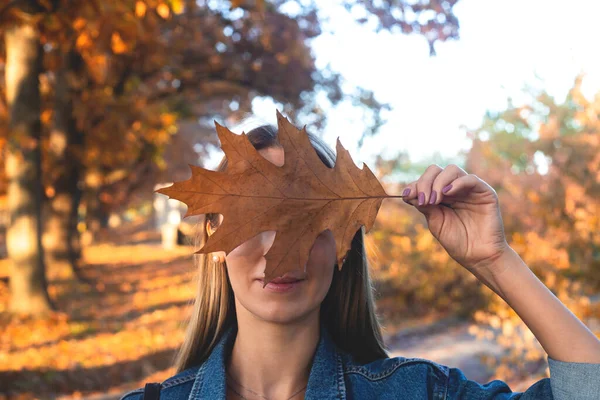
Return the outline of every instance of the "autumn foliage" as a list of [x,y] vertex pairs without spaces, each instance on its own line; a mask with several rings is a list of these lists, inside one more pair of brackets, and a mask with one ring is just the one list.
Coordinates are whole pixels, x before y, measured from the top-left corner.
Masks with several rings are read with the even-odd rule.
[[[558,102],[542,90],[531,90],[531,103],[520,107],[509,107],[505,112],[488,116],[481,129],[475,132],[475,140],[467,162],[468,168],[491,182],[498,192],[503,209],[505,227],[512,246],[536,274],[569,309],[588,325],[600,318],[600,309],[597,294],[600,288],[600,203],[597,198],[600,191],[600,137],[599,133],[600,95],[590,101],[581,93],[582,76],[578,76],[564,102]],[[499,376],[510,377],[522,374],[525,363],[543,360],[545,353],[533,335],[508,306],[495,296],[488,309],[475,314],[477,320],[488,322],[495,331],[494,335],[509,351],[497,370]],[[541,369],[547,367],[540,362]]]
[[[14,148],[39,147],[44,226],[51,240],[43,242],[49,255],[66,249],[52,247],[68,238],[80,278],[58,274],[52,257],[47,258],[48,294],[57,307],[49,317],[35,318],[9,314],[11,277],[4,228],[0,227],[0,398],[43,398],[64,395],[75,397],[108,391],[116,397],[124,391],[172,375],[171,358],[183,338],[183,329],[194,287],[190,246],[166,252],[157,246],[158,236],[148,224],[153,184],[180,178],[186,163],[202,165],[210,150],[219,144],[212,120],[233,124],[250,112],[254,98],[269,97],[294,121],[309,121],[316,132],[326,121],[322,100],[332,105],[348,99],[374,115],[368,132],[375,133],[382,122],[378,112],[385,107],[367,89],[349,88],[340,75],[328,68],[317,68],[309,42],[322,32],[317,5],[311,2],[292,17],[283,11],[286,1],[88,0],[24,0],[0,2],[0,32],[4,35],[11,26],[28,26],[35,30],[40,49],[39,100],[39,141],[23,140],[11,130],[11,105],[7,102],[6,41],[0,39],[0,225],[7,225],[7,176],[3,157]],[[565,100],[558,101],[541,90],[531,90],[528,103],[489,113],[471,134],[472,147],[465,156],[465,169],[483,178],[498,191],[507,238],[531,269],[580,319],[598,332],[600,265],[600,94],[591,100],[582,95],[580,76]],[[507,349],[503,358],[486,360],[498,379],[516,380],[537,374],[548,376],[543,351],[531,333],[506,303],[450,258],[429,232],[421,215],[399,200],[384,201],[366,242],[376,287],[378,307],[386,326],[403,326],[411,319],[457,316],[472,322],[472,334],[492,338]],[[349,0],[342,2],[348,9],[363,11],[360,23],[375,19],[378,28],[423,35],[434,53],[434,42],[458,38],[458,22],[452,11],[456,0],[434,0],[427,2],[390,2]],[[374,173],[384,178],[396,168],[419,172],[419,166],[399,157]],[[134,220],[133,229],[102,230],[112,212]],[[80,232],[98,234],[93,245],[77,241]],[[387,193],[402,193],[402,181],[384,184]],[[33,102],[26,98],[20,104],[27,106]]]
[[[108,376],[111,380],[113,393],[140,386],[146,381],[163,379],[172,373],[170,360],[182,338],[182,327],[194,289],[189,247],[182,247],[171,253],[153,250],[145,245],[121,245],[152,240],[144,228],[129,233],[123,229],[113,234],[112,242],[89,247],[85,252],[83,273],[95,283],[91,286],[59,281],[51,281],[50,294],[65,312],[49,320],[21,319],[2,319],[1,354],[2,391],[30,396],[34,387],[45,393],[91,393],[101,390]],[[598,202],[593,200],[598,192],[598,152],[597,130],[598,100],[590,101],[581,96],[579,78],[564,102],[557,102],[542,91],[532,93],[530,104],[487,115],[481,127],[472,132],[473,146],[466,157],[466,169],[488,181],[498,192],[508,240],[536,274],[580,319],[593,328],[600,315],[595,294],[598,290]],[[367,236],[367,247],[376,282],[378,307],[387,327],[402,326],[412,319],[457,315],[472,322],[471,334],[494,339],[506,349],[504,357],[484,359],[494,370],[494,377],[512,382],[537,376],[548,376],[545,354],[529,330],[506,304],[450,258],[430,234],[421,215],[400,201],[383,202],[372,230]],[[402,182],[385,185],[387,193],[400,193]],[[5,306],[8,294],[6,286],[0,285],[0,299]],[[540,161],[540,152],[550,161],[546,172]]]
[[[598,199],[600,192],[600,95],[589,101],[581,92],[582,76],[577,78],[565,101],[558,102],[542,90],[530,90],[530,103],[517,107],[509,103],[506,110],[487,114],[480,127],[469,133],[474,142],[466,155],[465,169],[487,181],[498,192],[507,239],[532,270],[564,304],[599,335],[600,304],[597,294],[600,288],[600,206]],[[380,294],[380,308],[389,321],[421,316],[433,313],[442,316],[450,313],[469,317],[473,322],[470,333],[495,340],[506,348],[506,354],[499,359],[486,359],[500,380],[523,379],[535,373],[549,375],[545,361],[546,354],[528,328],[507,304],[452,260],[429,233],[424,219],[416,211],[397,205],[384,203],[369,241]]]

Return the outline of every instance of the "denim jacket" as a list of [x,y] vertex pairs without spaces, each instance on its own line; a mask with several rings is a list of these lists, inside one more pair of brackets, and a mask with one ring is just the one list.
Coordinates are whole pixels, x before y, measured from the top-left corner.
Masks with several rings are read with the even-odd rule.
[[[361,364],[354,361],[352,356],[338,348],[322,323],[319,341],[313,361],[304,400],[377,399],[437,399],[522,399],[560,399],[600,399],[600,364],[561,362],[548,357],[551,377],[539,380],[524,392],[513,392],[506,383],[500,380],[495,380],[483,385],[467,379],[460,369],[445,366],[426,359],[397,357],[380,359],[367,364]],[[234,326],[225,331],[207,359],[201,365],[186,370],[168,379],[161,384],[161,399],[226,400],[225,363],[238,330]],[[144,389],[138,389],[124,395],[121,400],[133,400],[142,399]]]

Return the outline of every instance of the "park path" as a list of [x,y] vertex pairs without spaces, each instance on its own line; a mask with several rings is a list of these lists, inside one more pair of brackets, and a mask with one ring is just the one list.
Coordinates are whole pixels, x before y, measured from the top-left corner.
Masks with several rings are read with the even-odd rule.
[[468,332],[471,323],[450,318],[428,325],[408,330],[401,331],[386,338],[390,351],[390,357],[400,356],[410,358],[423,358],[444,365],[461,369],[467,378],[482,383],[488,382],[492,374],[479,358],[483,355],[500,356],[504,349],[497,343],[488,339],[478,338]]

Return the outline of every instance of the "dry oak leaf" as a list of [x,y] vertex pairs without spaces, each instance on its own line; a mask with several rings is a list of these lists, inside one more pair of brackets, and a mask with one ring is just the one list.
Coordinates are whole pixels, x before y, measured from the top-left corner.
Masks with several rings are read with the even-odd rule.
[[228,161],[228,166],[224,173],[190,165],[192,178],[157,191],[188,205],[186,216],[210,213],[223,214],[223,222],[197,253],[223,251],[227,254],[246,241],[265,231],[276,231],[275,240],[265,256],[266,262],[264,284],[291,271],[304,271],[313,243],[319,234],[328,229],[334,234],[337,260],[340,271],[355,233],[364,224],[366,233],[371,229],[383,199],[402,196],[389,196],[371,170],[364,163],[362,169],[358,168],[338,138],[336,146],[337,157],[334,168],[327,167],[319,158],[310,142],[305,129],[299,130],[277,111],[278,127],[278,139],[284,151],[284,165],[279,167],[267,160],[252,146],[245,133],[238,135],[215,122],[222,149]]

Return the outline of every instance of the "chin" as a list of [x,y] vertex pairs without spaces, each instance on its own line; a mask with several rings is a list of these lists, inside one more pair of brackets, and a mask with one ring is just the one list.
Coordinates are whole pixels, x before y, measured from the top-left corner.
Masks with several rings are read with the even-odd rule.
[[274,323],[283,324],[292,323],[304,317],[312,312],[301,302],[297,302],[267,301],[269,302],[261,302],[261,304],[256,304],[256,309],[252,311],[255,316],[262,320]]
[[264,304],[257,313],[257,316],[263,320],[275,323],[290,323],[302,316],[307,311],[302,309],[298,303],[292,303],[282,304],[282,302],[277,302],[277,304],[273,304],[275,302],[270,302],[271,304]]

